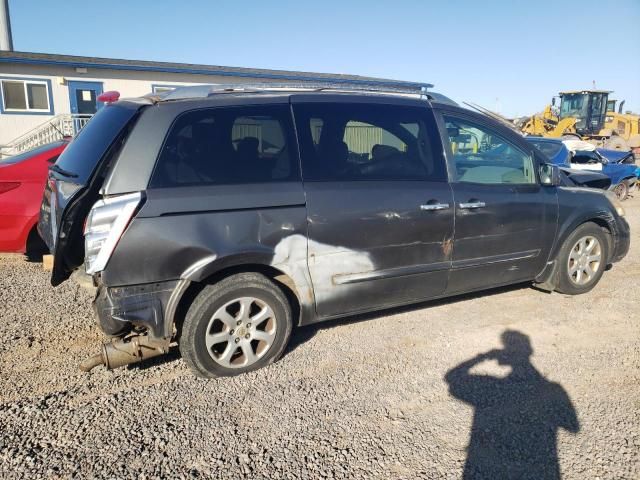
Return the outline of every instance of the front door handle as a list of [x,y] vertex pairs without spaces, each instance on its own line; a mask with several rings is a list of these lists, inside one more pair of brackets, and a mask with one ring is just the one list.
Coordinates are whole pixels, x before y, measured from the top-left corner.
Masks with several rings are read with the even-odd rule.
[[433,204],[426,204],[420,205],[420,209],[423,211],[434,211],[447,209],[451,206],[447,203],[435,203]]
[[485,202],[477,201],[470,201],[472,202],[463,203],[459,203],[459,207],[462,209],[473,209],[482,208],[486,206]]

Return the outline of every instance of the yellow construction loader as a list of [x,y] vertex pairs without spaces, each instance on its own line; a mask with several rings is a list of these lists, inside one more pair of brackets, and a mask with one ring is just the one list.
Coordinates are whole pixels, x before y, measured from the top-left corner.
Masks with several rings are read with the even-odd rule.
[[545,108],[543,112],[532,116],[518,119],[516,124],[524,134],[558,137],[570,135],[589,141],[601,147],[624,150],[632,149],[636,155],[640,154],[640,115],[629,113],[621,113],[625,101],[621,102],[616,112],[616,100],[609,100],[610,91],[598,90],[560,91],[560,106],[556,107],[556,97],[552,98],[552,103]]

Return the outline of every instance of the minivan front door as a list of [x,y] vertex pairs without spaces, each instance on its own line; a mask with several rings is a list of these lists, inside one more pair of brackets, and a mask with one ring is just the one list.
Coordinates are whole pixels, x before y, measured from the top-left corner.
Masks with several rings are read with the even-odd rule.
[[455,234],[453,248],[452,268],[446,294],[460,293],[499,285],[531,280],[544,269],[554,237],[558,207],[555,187],[540,186],[534,154],[515,139],[509,139],[511,132],[502,130],[478,118],[460,114],[444,114],[442,120],[451,182],[455,203]]
[[444,294],[451,260],[450,249],[453,232],[453,200],[451,190],[446,180],[446,168],[433,116],[425,106],[412,106],[335,103],[313,103],[307,96],[292,97],[301,150],[308,217],[308,264],[315,295],[317,313],[321,318],[391,306],[435,297]]

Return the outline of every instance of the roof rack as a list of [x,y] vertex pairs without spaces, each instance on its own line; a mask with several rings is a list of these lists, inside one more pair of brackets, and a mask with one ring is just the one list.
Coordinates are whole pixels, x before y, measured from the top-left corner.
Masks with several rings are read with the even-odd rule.
[[334,81],[295,82],[281,83],[277,82],[261,83],[243,83],[206,85],[179,87],[172,91],[159,95],[158,98],[163,101],[196,98],[205,98],[212,95],[230,93],[254,93],[278,91],[324,91],[328,90],[350,92],[394,93],[420,95],[427,95],[427,88],[433,88],[432,84],[424,83],[402,82]]

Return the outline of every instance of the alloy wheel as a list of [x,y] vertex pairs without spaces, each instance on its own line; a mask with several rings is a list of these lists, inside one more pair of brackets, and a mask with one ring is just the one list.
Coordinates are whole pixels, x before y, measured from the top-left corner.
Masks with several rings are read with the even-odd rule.
[[218,309],[210,319],[207,326],[205,337],[207,350],[212,359],[221,366],[228,368],[235,368],[246,367],[254,363],[264,356],[272,345],[275,339],[277,328],[277,320],[272,308],[265,302],[254,297],[241,297],[230,301]]
[[595,276],[599,270],[602,260],[602,247],[599,240],[593,236],[586,236],[579,239],[574,245],[569,254],[567,269],[571,282],[577,285],[584,285],[589,283]]

